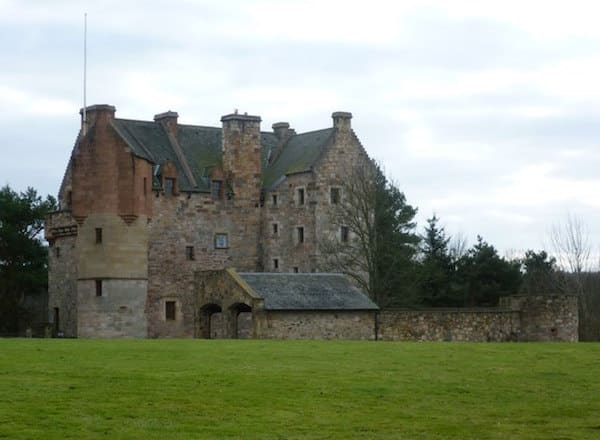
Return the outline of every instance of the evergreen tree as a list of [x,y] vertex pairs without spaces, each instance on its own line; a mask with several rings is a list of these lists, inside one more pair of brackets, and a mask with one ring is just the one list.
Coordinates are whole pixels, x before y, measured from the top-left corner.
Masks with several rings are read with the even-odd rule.
[[537,253],[532,250],[528,250],[521,261],[524,273],[523,276],[523,282],[521,286],[521,293],[528,294],[538,294],[557,293],[561,290],[559,280],[559,275],[557,271],[556,259],[548,255],[546,251],[541,251]]
[[457,306],[461,304],[461,299],[457,298],[455,278],[455,263],[449,249],[449,244],[451,237],[447,236],[443,227],[438,226],[439,218],[435,216],[427,220],[427,225],[425,228],[425,234],[421,236],[421,260],[419,281],[420,299],[423,305],[434,307],[439,306]]
[[40,235],[43,228],[45,215],[56,208],[56,200],[49,195],[44,202],[34,189],[30,188],[24,193],[18,194],[7,185],[0,190],[0,333],[17,333],[18,321],[20,310],[19,305],[25,293],[38,293],[47,287],[47,249],[42,243]]
[[520,262],[508,261],[500,257],[494,247],[483,240],[481,236],[477,236],[477,242],[457,264],[458,271],[457,275],[460,280],[463,298],[463,304],[470,307],[481,306],[496,306],[499,297],[518,293],[521,282]]
[[406,305],[414,302],[416,273],[415,258],[419,238],[415,232],[416,224],[414,220],[416,209],[407,203],[405,195],[387,178],[379,166],[371,161],[356,166],[349,173],[343,190],[344,198],[333,213],[332,223],[340,228],[348,228],[347,240],[333,239],[324,239],[320,245],[321,254],[324,258],[327,270],[340,272],[346,274],[365,290],[374,301],[381,306],[398,305]]

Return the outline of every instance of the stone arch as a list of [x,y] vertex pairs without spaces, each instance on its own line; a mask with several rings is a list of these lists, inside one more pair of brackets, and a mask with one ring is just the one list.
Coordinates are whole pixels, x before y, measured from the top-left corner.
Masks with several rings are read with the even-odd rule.
[[230,334],[232,338],[237,339],[237,338],[246,339],[253,337],[253,324],[252,307],[245,303],[240,302],[232,304],[229,308]]
[[200,310],[198,322],[197,335],[201,338],[209,339],[222,338],[226,336],[226,335],[221,305],[214,303],[209,303],[202,306]]

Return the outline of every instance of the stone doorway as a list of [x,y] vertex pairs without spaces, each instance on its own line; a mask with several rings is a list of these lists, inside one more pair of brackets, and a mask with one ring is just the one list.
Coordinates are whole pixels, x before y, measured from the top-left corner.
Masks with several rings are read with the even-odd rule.
[[199,321],[197,331],[197,336],[206,339],[219,339],[227,337],[223,317],[222,308],[217,304],[206,304],[200,308]]
[[231,320],[231,337],[237,339],[248,339],[253,337],[253,331],[252,308],[248,305],[244,303],[236,303],[229,307]]

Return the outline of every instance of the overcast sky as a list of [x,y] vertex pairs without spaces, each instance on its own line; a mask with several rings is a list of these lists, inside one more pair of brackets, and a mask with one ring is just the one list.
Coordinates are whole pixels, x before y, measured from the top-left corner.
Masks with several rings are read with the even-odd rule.
[[82,105],[83,15],[88,12],[88,105],[106,103],[117,107],[117,117],[150,120],[156,112],[178,111],[182,123],[220,126],[220,117],[235,110],[262,116],[262,130],[270,130],[273,122],[288,121],[299,133],[331,126],[331,112],[340,110],[353,112],[353,127],[370,155],[380,161],[411,203],[418,208],[419,230],[435,211],[451,235],[463,234],[472,245],[478,233],[502,252],[542,247],[553,224],[564,222],[568,213],[584,219],[596,248],[600,243],[600,3],[596,1],[355,1],[148,1],[0,1],[0,182],[20,191],[31,185],[43,194],[56,194],[79,127],[79,109]]

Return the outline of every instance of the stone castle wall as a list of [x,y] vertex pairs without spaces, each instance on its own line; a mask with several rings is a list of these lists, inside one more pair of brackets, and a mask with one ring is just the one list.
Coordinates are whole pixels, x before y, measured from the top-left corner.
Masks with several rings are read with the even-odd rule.
[[392,341],[459,341],[482,342],[527,341],[551,341],[574,342],[578,341],[578,306],[576,297],[567,295],[540,295],[536,296],[511,296],[502,298],[498,308],[482,309],[453,309],[441,310],[437,309],[411,310],[381,310],[378,319],[378,339]]
[[49,243],[48,258],[48,320],[53,328],[52,332],[55,337],[59,333],[67,337],[77,337],[77,268],[76,245],[78,228],[69,211],[60,211],[47,216],[45,227],[45,236]]
[[[326,240],[335,240],[340,238],[340,225],[333,221],[338,207],[332,202],[331,193],[332,188],[339,190],[340,203],[344,196],[343,189],[345,180],[351,175],[355,166],[360,163],[365,163],[369,160],[357,137],[351,129],[349,113],[340,118],[334,118],[334,131],[329,146],[313,170],[289,175],[279,186],[266,193],[263,211],[264,270],[270,272],[317,272],[328,271],[322,258],[320,245]],[[298,235],[298,227],[303,227],[304,242],[299,244]],[[298,192],[301,188],[304,192],[304,203],[300,202]],[[273,203],[273,196],[277,196],[277,204]],[[277,233],[274,232],[273,224],[277,224]],[[277,268],[273,261],[277,259]]]
[[[244,223],[245,209],[258,209],[257,207],[237,209],[236,201],[224,198],[215,200],[208,194],[195,193],[189,195],[168,196],[160,193],[155,199],[153,208],[154,216],[149,225],[148,274],[148,301],[146,307],[149,325],[148,336],[193,337],[195,333],[195,323],[197,312],[194,285],[195,272],[217,270],[232,266],[240,271],[256,271],[256,241],[247,239]],[[177,302],[178,310],[175,321],[166,321],[164,306],[167,300]],[[215,234],[227,234],[228,247],[222,249],[215,246]],[[185,250],[189,247],[193,248],[193,259],[190,259]]]

